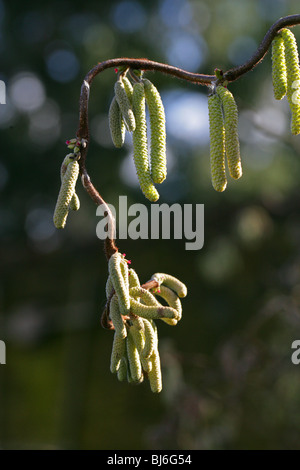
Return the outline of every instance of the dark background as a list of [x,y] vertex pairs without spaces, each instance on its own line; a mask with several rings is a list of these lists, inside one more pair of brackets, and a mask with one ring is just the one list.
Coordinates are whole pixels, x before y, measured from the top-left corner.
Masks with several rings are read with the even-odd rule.
[[[0,105],[1,152],[0,157],[0,339],[7,343],[7,365],[0,365],[0,448],[35,449],[300,449],[300,367],[291,363],[291,343],[299,338],[300,268],[300,137],[290,136],[290,112],[286,100],[277,102],[273,99],[270,52],[257,68],[230,86],[240,111],[239,127],[244,174],[240,182],[229,181],[227,190],[220,195],[213,190],[210,180],[206,89],[156,73],[146,73],[161,92],[166,109],[169,170],[167,180],[160,186],[160,203],[205,204],[205,245],[201,251],[185,251],[184,240],[120,240],[120,251],[125,252],[144,283],[157,270],[178,276],[188,287],[188,296],[183,301],[183,318],[175,328],[159,323],[159,344],[163,369],[163,392],[154,396],[147,382],[139,386],[119,382],[109,371],[112,333],[99,327],[104,304],[107,267],[101,242],[97,239],[95,207],[78,183],[81,210],[70,215],[65,231],[54,230],[52,216],[59,187],[59,168],[66,151],[64,141],[75,136],[78,120],[78,99],[83,76],[96,62],[115,57],[143,57],[211,75],[215,67],[227,69],[244,62],[253,52],[272,23],[282,16],[299,13],[299,1],[230,0],[188,1],[183,0],[55,2],[0,2],[0,7],[0,77],[7,86],[7,105]],[[90,100],[91,142],[87,164],[90,175],[106,201],[118,206],[118,195],[127,195],[129,204],[140,202],[150,207],[137,186],[131,162],[131,142],[129,136],[123,150],[113,149],[108,132],[107,115],[116,76],[112,69],[98,76],[93,85]],[[300,43],[300,26],[292,29]]]

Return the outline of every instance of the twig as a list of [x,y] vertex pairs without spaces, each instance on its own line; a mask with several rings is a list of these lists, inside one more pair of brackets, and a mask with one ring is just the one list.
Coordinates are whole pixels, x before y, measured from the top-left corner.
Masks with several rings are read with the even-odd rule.
[[[104,61],[98,64],[89,71],[85,77],[81,88],[80,99],[79,128],[78,126],[77,136],[79,140],[84,139],[86,143],[85,147],[81,149],[81,157],[79,162],[83,185],[86,190],[94,202],[98,205],[104,205],[105,209],[105,216],[109,217],[109,230],[114,230],[115,222],[113,215],[106,203],[92,184],[86,169],[86,159],[89,141],[88,106],[90,87],[95,77],[103,71],[110,68],[128,67],[133,70],[156,71],[199,85],[211,86],[214,83],[219,83],[225,81],[231,82],[236,80],[259,64],[267,53],[272,41],[276,35],[282,28],[295,26],[300,23],[300,14],[296,15],[292,15],[281,18],[272,25],[268,31],[252,57],[242,65],[229,70],[227,72],[219,71],[218,77],[215,75],[207,75],[189,72],[179,68],[166,64],[160,63],[143,58],[138,59],[130,58],[117,58]],[[107,259],[119,249],[116,247],[112,231],[105,241],[105,252]]]

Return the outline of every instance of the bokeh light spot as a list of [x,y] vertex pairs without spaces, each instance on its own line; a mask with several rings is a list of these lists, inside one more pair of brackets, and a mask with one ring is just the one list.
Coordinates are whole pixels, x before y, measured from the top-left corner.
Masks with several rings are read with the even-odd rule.
[[163,101],[165,106],[167,129],[167,134],[188,144],[189,146],[192,145],[207,144],[209,137],[208,117],[207,106],[207,98],[203,94],[194,92],[183,92],[178,90],[165,93],[163,97]]
[[16,108],[20,111],[25,112],[31,112],[40,108],[43,104],[45,100],[45,92],[43,84],[37,76],[28,72],[18,74],[13,78],[11,83],[9,87],[9,91],[11,99]]
[[144,25],[146,21],[146,15],[144,9],[139,2],[135,1],[122,1],[117,4],[114,8],[112,14],[114,23],[118,29],[122,31],[127,33],[131,33],[140,30]]
[[48,72],[51,78],[58,82],[65,83],[73,80],[76,76],[79,70],[79,64],[77,59],[75,55],[72,51],[64,49],[59,49],[50,53],[46,60]]

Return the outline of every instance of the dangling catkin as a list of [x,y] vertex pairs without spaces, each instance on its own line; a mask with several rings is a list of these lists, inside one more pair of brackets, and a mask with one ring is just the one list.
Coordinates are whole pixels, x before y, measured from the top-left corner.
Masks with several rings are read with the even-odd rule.
[[286,95],[287,89],[287,76],[286,71],[285,50],[284,41],[281,34],[279,33],[272,42],[272,76],[274,96],[276,100],[280,100]]
[[158,201],[159,195],[151,179],[150,174],[148,158],[147,137],[147,132],[145,108],[145,104],[144,85],[141,83],[135,83],[133,89],[133,95],[132,100],[134,113],[136,121],[136,128],[132,135],[133,137],[134,161],[140,186],[146,198],[152,202]]
[[76,184],[79,173],[79,165],[76,160],[69,163],[66,170],[61,186],[56,205],[53,218],[54,224],[56,228],[64,228],[66,223],[67,215],[68,217],[69,207],[70,203],[75,191]]
[[156,299],[153,294],[149,291],[140,287],[133,287],[135,288],[131,288],[129,292],[132,297],[136,298],[140,298],[145,305],[150,306],[155,306],[160,307],[161,305]]
[[160,285],[162,284],[168,287],[174,291],[178,296],[182,298],[186,296],[187,294],[187,289],[186,285],[173,276],[163,273],[156,273],[150,278],[153,280],[157,281]]
[[135,344],[131,333],[130,330],[129,330],[126,342],[127,346],[127,355],[129,364],[130,374],[132,381],[136,382],[140,382],[142,379],[143,374],[139,354]]
[[227,182],[225,170],[225,132],[220,98],[216,93],[208,97],[209,122],[210,134],[210,154],[211,176],[213,186],[216,191],[221,192],[225,190],[227,185]]
[[178,320],[179,315],[177,311],[171,307],[159,306],[161,307],[153,306],[147,306],[140,303],[131,298],[130,309],[132,313],[148,320],[157,319],[169,318]]
[[153,327],[153,323],[146,319],[142,319],[144,324],[144,335],[145,339],[144,348],[142,354],[143,358],[148,358],[152,355],[154,348],[157,348],[156,335],[156,333]]
[[179,319],[180,321],[182,314],[182,309],[181,302],[179,298],[175,292],[171,289],[163,285],[161,285],[158,292],[158,290],[156,290],[155,295],[160,297],[164,299],[168,304],[168,305],[178,311]]
[[299,88],[300,81],[299,59],[297,45],[296,40],[294,34],[290,30],[285,28],[281,32],[282,37],[284,42],[285,51],[285,55],[287,78],[287,96],[291,111],[292,115],[291,126],[291,130],[292,134],[296,135],[300,133],[300,107],[299,98],[297,101],[297,93],[296,88],[300,89]]
[[225,148],[229,171],[232,178],[239,179],[242,175],[242,171],[240,155],[240,148],[238,134],[238,112],[236,104],[233,96],[231,92],[226,88],[222,86],[218,86],[216,91],[220,98],[222,103],[224,115],[225,139]]
[[136,123],[135,122],[135,117],[128,97],[123,83],[120,79],[115,84],[115,96],[119,106],[122,117],[128,130],[131,132],[135,130]]
[[138,352],[140,356],[144,348],[145,341],[143,320],[138,317],[132,320],[132,325],[130,328],[130,332],[133,339],[136,347],[138,351]]
[[106,296],[107,300],[111,297],[114,291],[114,288],[112,283],[111,278],[109,275],[106,283]]
[[[61,167],[61,173],[60,171],[61,179],[61,183],[63,180],[63,178],[65,174],[68,164],[74,160],[74,155],[72,154],[68,154],[64,159],[62,164]],[[69,209],[73,211],[76,211],[80,209],[80,201],[75,191],[70,202]]]
[[112,373],[116,373],[120,367],[121,361],[125,353],[126,349],[126,340],[118,335],[115,331],[112,349],[111,358],[110,369]]
[[152,353],[151,360],[152,366],[151,370],[148,374],[150,385],[152,392],[157,393],[159,393],[162,389],[162,381],[161,370],[160,359],[158,351],[157,350]]
[[132,103],[133,87],[129,79],[125,76],[121,78],[128,98],[131,105]]
[[125,139],[125,126],[116,97],[114,96],[109,109],[109,124],[110,132],[113,143],[115,147],[120,148],[123,146]]
[[127,331],[120,310],[119,306],[118,297],[114,294],[110,302],[110,317],[113,324],[116,332],[119,337],[124,338],[127,336]]
[[119,381],[123,381],[127,379],[127,367],[128,362],[127,361],[127,357],[125,356],[123,356],[120,362],[119,367],[117,373],[117,377]]
[[140,287],[140,283],[139,278],[137,274],[134,269],[130,268],[128,271],[129,277],[129,288],[136,287]]
[[130,307],[130,303],[129,292],[126,286],[121,269],[121,261],[123,260],[122,256],[118,251],[110,257],[108,265],[109,269],[109,272],[114,289],[118,298],[119,307],[121,315],[128,315]]
[[165,116],[164,107],[159,93],[156,87],[147,79],[143,79],[146,101],[149,112],[151,135],[150,162],[151,160],[151,177],[154,183],[161,183],[165,180],[167,172],[166,163],[166,135]]

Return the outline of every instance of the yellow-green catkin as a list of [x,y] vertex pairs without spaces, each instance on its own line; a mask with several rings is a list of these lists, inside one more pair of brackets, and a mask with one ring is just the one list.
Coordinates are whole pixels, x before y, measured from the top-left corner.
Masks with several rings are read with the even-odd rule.
[[113,97],[109,110],[109,124],[110,132],[113,143],[117,148],[121,148],[125,141],[125,124],[123,120],[117,100],[115,96]]
[[239,179],[242,175],[242,170],[240,154],[240,149],[238,133],[238,111],[236,103],[234,98],[231,92],[226,88],[222,86],[218,86],[216,91],[220,98],[222,103],[224,115],[225,139],[225,150],[228,164],[229,172],[232,178]]
[[75,191],[73,195],[73,196],[70,202],[70,207],[69,205],[70,210],[74,211],[78,211],[80,208],[80,201],[78,196]]
[[154,183],[161,183],[165,180],[167,173],[166,150],[166,131],[164,107],[159,93],[156,87],[147,79],[143,79],[146,101],[149,112],[151,136],[150,156],[151,166],[151,177]]
[[125,90],[130,103],[132,104],[133,87],[129,79],[125,76],[121,78],[124,85]]
[[142,304],[131,298],[130,309],[132,313],[148,320],[157,319],[169,318],[178,320],[178,314],[176,310],[170,307],[160,306],[147,306]]
[[152,293],[147,290],[142,288],[143,287],[135,287],[130,289],[130,296],[134,297],[135,298],[140,298],[145,305],[151,306],[155,306],[160,307],[161,305],[156,299]]
[[287,89],[287,76],[286,72],[285,49],[284,42],[281,33],[279,33],[272,42],[272,74],[273,88],[274,96],[276,100],[280,100],[286,95]]
[[131,105],[130,101],[128,97],[123,83],[120,78],[115,84],[114,91],[115,89],[115,96],[119,106],[121,114],[127,128],[130,132],[134,131],[136,126],[135,118]]
[[128,365],[127,358],[126,356],[123,356],[120,362],[120,364],[117,373],[117,377],[119,381],[123,381],[127,379],[127,369]]
[[154,393],[159,393],[162,389],[162,380],[161,369],[159,353],[156,349],[152,354],[151,359],[152,366],[151,370],[148,374],[151,390]]
[[140,283],[139,278],[137,274],[134,269],[130,268],[128,271],[129,279],[129,288],[138,287],[140,287]]
[[167,302],[169,306],[177,310],[179,317],[180,320],[182,316],[182,309],[181,302],[177,294],[171,289],[163,285],[161,285],[159,289],[154,292],[156,296],[158,296],[162,298]]
[[119,337],[125,338],[127,335],[127,331],[120,311],[118,299],[116,295],[117,294],[114,294],[110,302],[110,317],[113,324],[116,332]]
[[176,278],[175,277],[168,274],[162,273],[156,273],[152,276],[151,280],[155,280],[160,284],[162,284],[168,287],[174,291],[178,296],[182,298],[186,296],[187,294],[187,289],[186,285]]
[[127,292],[129,292],[129,275],[128,264],[126,260],[124,258],[122,254],[121,263],[120,261],[120,266],[124,281],[125,287]]
[[147,136],[147,131],[145,107],[145,100],[144,87],[143,83],[135,83],[133,89],[133,94],[132,99],[133,109],[136,121],[136,127],[132,135],[133,137],[134,161],[140,186],[146,198],[152,202],[159,200],[159,195],[151,179],[148,159]]
[[126,340],[127,350],[127,355],[129,364],[130,376],[133,382],[140,382],[142,379],[143,375],[141,363],[138,351],[134,342],[134,340],[130,331],[130,329]]
[[213,187],[216,191],[221,192],[225,190],[227,185],[227,180],[225,170],[225,131],[224,127],[221,103],[219,96],[216,93],[208,97],[209,124],[210,134],[210,155],[211,177]]
[[285,52],[285,56],[287,79],[287,96],[291,111],[292,115],[291,126],[291,130],[292,134],[296,135],[300,133],[300,102],[299,98],[300,78],[299,59],[297,45],[296,40],[294,34],[290,30],[285,28],[281,32],[282,37],[284,42]]
[[54,223],[55,227],[60,229],[65,227],[66,221],[68,215],[70,203],[75,191],[76,184],[79,173],[79,165],[76,160],[69,163],[66,170],[61,186],[56,205],[53,218]]
[[121,315],[128,315],[130,308],[130,303],[129,292],[126,285],[121,268],[121,263],[123,259],[122,255],[118,251],[110,257],[108,265],[109,269],[109,273],[115,291],[118,298],[119,307]]
[[106,296],[107,300],[111,297],[114,291],[114,289],[111,278],[109,275],[106,283]]
[[144,348],[145,341],[143,320],[141,318],[137,317],[136,319],[132,320],[132,325],[130,328],[130,332],[131,334],[139,354],[140,356]]
[[144,327],[144,336],[145,340],[144,344],[144,348],[142,352],[142,356],[145,358],[149,358],[152,354],[155,347],[156,348],[157,347],[157,343],[156,332],[154,329],[153,324],[155,322],[150,322],[149,320],[145,319],[143,319]]
[[[74,156],[73,154],[68,154],[64,159],[62,164],[61,167],[61,181],[62,183],[68,164],[74,159],[69,156],[75,157]],[[80,208],[80,201],[75,191],[70,202],[69,209],[73,211],[78,211]]]
[[120,336],[115,331],[114,337],[111,356],[110,369],[112,373],[116,373],[119,369],[121,362],[126,350],[126,340]]

